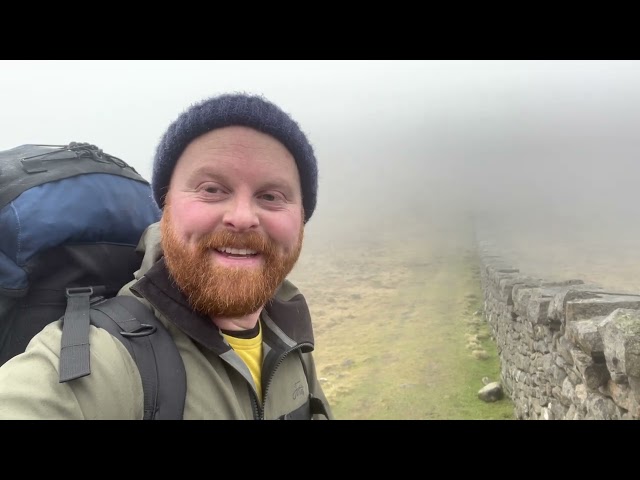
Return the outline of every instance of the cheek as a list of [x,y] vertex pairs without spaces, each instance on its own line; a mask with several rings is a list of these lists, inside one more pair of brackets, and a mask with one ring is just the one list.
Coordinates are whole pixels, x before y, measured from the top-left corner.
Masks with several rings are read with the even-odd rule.
[[211,209],[203,208],[202,204],[191,202],[178,200],[171,203],[171,220],[177,234],[184,240],[188,242],[193,240],[197,241],[202,236],[214,230],[217,222],[215,213]]
[[283,246],[287,250],[293,249],[297,244],[299,239],[302,222],[301,214],[292,214],[266,218],[263,220],[262,225],[266,233],[279,244]]

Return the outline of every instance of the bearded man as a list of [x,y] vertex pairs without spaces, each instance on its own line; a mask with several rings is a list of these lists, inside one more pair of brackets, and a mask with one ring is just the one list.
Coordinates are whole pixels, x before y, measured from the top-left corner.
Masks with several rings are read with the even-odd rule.
[[[279,107],[259,95],[225,94],[205,100],[188,108],[167,128],[155,152],[152,183],[153,198],[162,210],[161,221],[146,228],[138,248],[145,256],[134,280],[122,288],[119,295],[133,296],[149,308],[168,330],[182,358],[186,374],[185,419],[317,419],[334,418],[317,377],[313,356],[314,342],[310,313],[303,295],[286,278],[300,256],[305,225],[315,211],[317,190],[317,164],[313,148],[297,123]],[[36,401],[5,396],[0,416],[35,418],[94,418],[143,419],[143,389],[141,377],[130,354],[109,335],[92,326],[91,341],[92,373],[78,382],[57,383],[57,371],[40,375],[41,385]],[[34,349],[60,349],[60,337],[51,325],[31,342],[32,360]],[[13,374],[5,369],[1,374],[15,382],[27,359],[13,361]]]

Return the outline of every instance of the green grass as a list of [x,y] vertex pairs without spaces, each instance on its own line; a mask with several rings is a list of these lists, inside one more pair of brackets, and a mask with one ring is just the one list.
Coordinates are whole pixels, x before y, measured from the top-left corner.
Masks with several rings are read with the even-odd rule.
[[[337,419],[405,420],[446,419],[513,419],[513,406],[508,397],[490,404],[478,399],[478,391],[484,386],[482,378],[500,381],[500,366],[497,351],[482,315],[473,314],[482,310],[482,294],[478,272],[478,262],[469,243],[434,242],[430,244],[403,239],[401,249],[392,244],[369,251],[359,248],[359,254],[352,251],[333,252],[332,262],[319,258],[300,272],[302,280],[295,283],[307,294],[316,327],[316,359],[320,377]],[[475,358],[468,344],[471,335],[479,336],[475,349],[485,350],[487,359]],[[322,278],[331,278],[330,282],[320,283]]]

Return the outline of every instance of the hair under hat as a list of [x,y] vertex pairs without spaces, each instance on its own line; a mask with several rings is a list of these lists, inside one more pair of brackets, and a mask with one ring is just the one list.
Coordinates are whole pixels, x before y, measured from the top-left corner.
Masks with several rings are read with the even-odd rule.
[[298,124],[290,116],[277,106],[261,96],[242,94],[222,94],[193,105],[183,112],[167,129],[160,141],[155,154],[152,177],[152,188],[154,199],[160,208],[164,208],[164,199],[177,161],[189,143],[198,137],[212,130],[234,125],[249,127],[274,137],[284,145],[294,157],[300,177],[306,223],[314,212],[316,204],[318,176],[317,163],[312,146]]

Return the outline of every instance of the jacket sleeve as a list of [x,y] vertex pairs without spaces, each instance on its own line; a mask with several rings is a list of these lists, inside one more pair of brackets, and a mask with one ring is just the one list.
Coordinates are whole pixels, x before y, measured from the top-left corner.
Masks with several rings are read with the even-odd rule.
[[47,326],[31,340],[25,352],[13,358],[0,367],[0,419],[67,419],[71,420],[88,419],[141,419],[143,415],[143,394],[140,376],[133,360],[124,346],[104,330],[90,326],[90,375],[64,383],[59,383],[59,360],[62,330],[60,320]]

